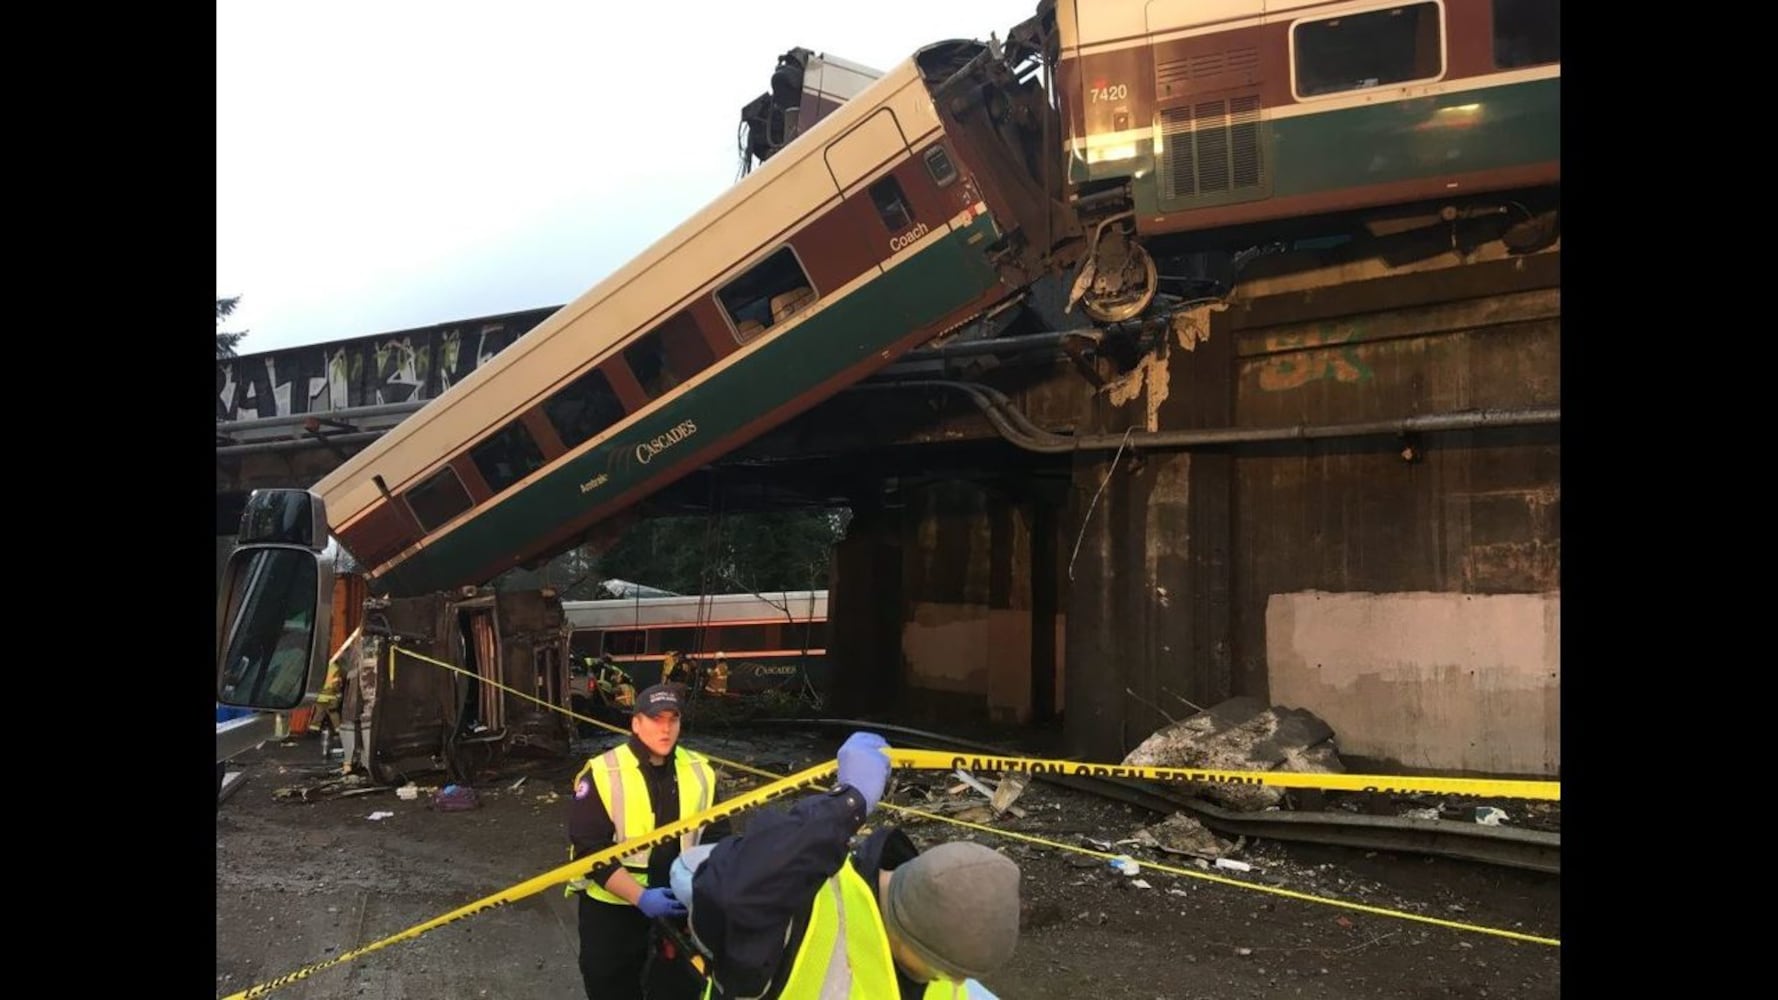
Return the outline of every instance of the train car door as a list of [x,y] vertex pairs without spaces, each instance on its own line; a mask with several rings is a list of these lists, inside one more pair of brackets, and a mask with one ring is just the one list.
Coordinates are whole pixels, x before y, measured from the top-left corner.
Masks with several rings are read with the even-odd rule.
[[881,107],[827,146],[823,156],[839,193],[845,196],[849,188],[874,173],[891,160],[898,160],[909,154],[906,139],[892,108]]

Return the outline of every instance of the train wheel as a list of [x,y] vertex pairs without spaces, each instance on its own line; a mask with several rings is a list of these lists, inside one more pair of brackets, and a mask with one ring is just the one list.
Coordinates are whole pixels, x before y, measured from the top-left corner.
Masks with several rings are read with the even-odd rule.
[[1083,310],[1090,318],[1101,323],[1121,322],[1138,315],[1153,301],[1158,287],[1158,270],[1152,257],[1139,243],[1129,240],[1115,239],[1101,245],[1090,287],[1083,294],[1081,302]]

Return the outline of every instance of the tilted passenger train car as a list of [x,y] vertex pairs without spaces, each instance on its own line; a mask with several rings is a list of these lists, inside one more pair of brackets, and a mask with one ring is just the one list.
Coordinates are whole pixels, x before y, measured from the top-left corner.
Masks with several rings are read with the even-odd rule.
[[246,704],[241,691],[291,688],[261,678],[285,622],[320,620],[304,592],[328,578],[323,551],[330,536],[351,552],[378,596],[414,595],[485,582],[514,566],[532,564],[573,546],[602,521],[857,381],[901,354],[1015,296],[1041,267],[1051,237],[1022,231],[1051,217],[1062,179],[1044,177],[1035,135],[1055,125],[1040,83],[1018,81],[983,43],[957,41],[928,46],[872,82],[687,221],[305,491],[255,494],[225,577],[218,646],[223,704]]
[[968,161],[958,155],[936,112],[930,87],[978,49],[963,43],[930,48],[889,72],[685,223],[317,484],[338,539],[369,569],[373,591],[415,593],[488,580],[504,570],[564,550],[599,521],[832,394],[898,355],[1011,294],[987,258],[1003,227]]
[[1560,176],[1560,0],[1421,0],[1411,3],[1352,0],[1045,0],[1038,19],[1045,22],[1064,132],[1062,153],[1096,257],[1098,283],[1083,300],[1089,314],[1102,321],[1128,318],[1144,309],[1154,294],[1154,257],[1183,249],[1223,248],[1258,224],[1482,194],[1543,190],[1547,209]]

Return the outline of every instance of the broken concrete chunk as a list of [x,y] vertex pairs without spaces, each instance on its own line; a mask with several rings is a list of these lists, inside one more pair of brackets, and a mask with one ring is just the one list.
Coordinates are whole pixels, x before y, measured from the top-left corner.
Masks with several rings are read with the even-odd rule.
[[1198,857],[1214,860],[1232,852],[1231,844],[1217,837],[1196,819],[1183,813],[1176,813],[1159,823],[1137,830],[1134,836],[1138,842],[1168,853]]
[[[1125,764],[1227,771],[1284,771],[1306,773],[1342,773],[1346,770],[1336,754],[1332,729],[1309,711],[1264,705],[1254,698],[1238,696],[1155,731],[1124,758]],[[1284,789],[1265,785],[1195,782],[1179,784],[1174,788],[1238,811],[1258,811],[1279,805]]]

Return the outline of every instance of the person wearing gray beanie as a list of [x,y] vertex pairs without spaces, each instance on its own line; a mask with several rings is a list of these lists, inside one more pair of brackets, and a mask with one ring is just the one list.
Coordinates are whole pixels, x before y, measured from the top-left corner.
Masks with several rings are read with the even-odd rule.
[[1019,868],[1009,858],[979,843],[960,841],[938,845],[882,875],[879,899],[887,936],[900,966],[920,965],[949,978],[960,980],[992,974],[1012,956],[1019,930]]
[[839,785],[830,792],[801,799],[784,812],[756,813],[744,833],[724,838],[674,877],[690,887],[689,928],[697,945],[711,957],[712,998],[787,1000],[844,997],[857,1000],[992,1000],[993,995],[978,979],[993,975],[1011,959],[1018,940],[1020,876],[1017,864],[988,846],[966,841],[943,843],[921,852],[903,830],[888,826],[875,831],[850,851],[851,840],[884,792],[889,772],[886,743],[872,733],[855,733],[839,750]]

